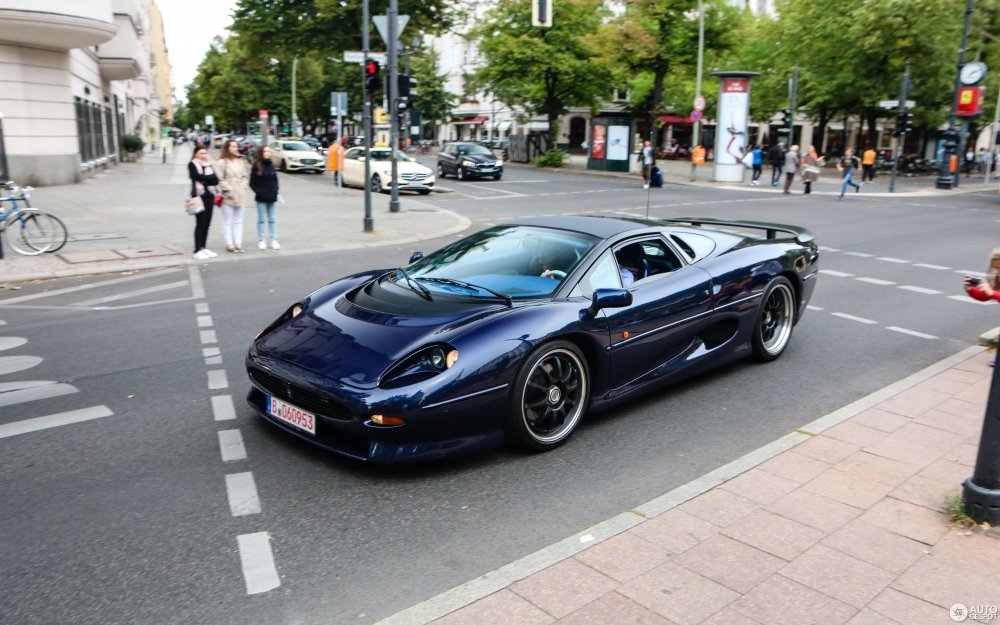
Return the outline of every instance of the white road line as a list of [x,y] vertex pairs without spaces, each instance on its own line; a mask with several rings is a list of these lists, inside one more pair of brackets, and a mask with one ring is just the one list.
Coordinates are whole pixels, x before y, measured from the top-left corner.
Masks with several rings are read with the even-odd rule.
[[18,383],[22,388],[6,391],[0,388],[0,407],[76,393],[78,389],[69,384],[50,382],[32,382],[30,383]]
[[23,356],[16,356],[0,357],[0,375],[4,375],[21,371],[35,367],[43,361],[42,357],[22,355]]
[[203,357],[207,357],[216,356],[220,355],[220,347],[208,347],[202,349]]
[[202,279],[201,278],[200,270],[195,266],[190,266],[188,269],[189,277],[192,289],[192,299],[205,299],[205,291]]
[[890,257],[877,257],[876,260],[892,263],[899,264],[908,264],[912,261]]
[[898,327],[894,326],[888,326],[887,329],[893,331],[917,337],[931,340],[935,340],[940,337],[919,332]]
[[820,311],[824,310],[824,308],[812,305],[807,305],[807,309],[810,310],[816,311]]
[[841,250],[837,248],[827,247],[823,246],[819,246],[819,250],[823,251],[834,252],[840,252]]
[[225,369],[218,369],[216,370],[211,370],[207,372],[208,380],[208,389],[213,390],[224,389],[229,387]]
[[214,421],[232,420],[236,418],[235,410],[231,395],[218,395],[211,398]]
[[915,263],[914,266],[917,267],[930,269],[935,270],[947,270],[952,269],[949,267],[924,263]]
[[22,346],[28,342],[26,338],[20,337],[0,337],[0,351],[11,349]]
[[218,432],[221,457],[224,462],[232,462],[246,459],[247,455],[241,434],[240,429],[233,429],[229,430],[222,430]]
[[195,310],[197,314],[205,314],[209,313],[209,304],[204,302],[200,302],[195,304]]
[[74,303],[72,306],[83,307],[89,307],[99,304],[103,304],[167,290],[175,289],[189,285],[189,280],[183,280],[161,285],[130,291],[124,293],[101,297]]
[[220,365],[224,363],[221,356],[214,356],[205,358],[205,365],[208,366]]
[[200,341],[202,344],[217,343],[216,331],[212,330],[201,330],[200,333]]
[[87,408],[44,416],[15,422],[8,424],[0,425],[0,439],[37,431],[114,415],[108,407],[102,405]]
[[17,297],[9,299],[0,300],[0,306],[43,298],[62,294],[75,292],[142,279],[174,273],[182,269],[172,268],[164,270],[140,274],[114,279],[50,291]]
[[865,253],[859,252],[844,252],[845,255],[866,258],[870,258],[874,257],[874,254]]
[[260,532],[252,534],[237,535],[238,546],[241,560],[241,565],[245,581],[247,594],[259,594],[279,587],[281,583],[274,561],[268,532]]
[[868,319],[851,315],[844,313],[835,312],[831,315],[842,318],[866,324],[877,324],[878,322]]
[[903,285],[898,287],[899,289],[911,291],[924,294],[933,295],[941,294],[941,291],[927,288],[909,285]]
[[854,277],[854,274],[827,269],[820,269],[820,273],[826,275],[837,277]]
[[197,324],[199,328],[211,327],[213,326],[212,317],[209,315],[199,315],[197,318]]
[[993,303],[990,301],[983,302],[973,299],[967,295],[952,295],[947,298],[957,301],[979,305],[990,305]]
[[877,285],[886,286],[891,285],[895,285],[896,283],[891,281],[874,278],[866,277],[855,278],[858,281]]
[[955,273],[962,275],[968,275],[981,278],[985,276],[980,270],[957,269],[959,270],[954,270]]
[[261,510],[260,502],[254,480],[251,472],[242,472],[244,473],[229,474],[225,476],[227,495],[232,516],[241,516],[255,514],[259,514]]

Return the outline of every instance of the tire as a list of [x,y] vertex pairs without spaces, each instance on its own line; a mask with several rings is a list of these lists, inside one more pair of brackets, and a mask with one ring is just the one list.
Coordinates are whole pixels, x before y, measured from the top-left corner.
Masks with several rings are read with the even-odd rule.
[[465,179],[465,174],[463,169],[460,165],[456,170],[456,178],[461,181]]
[[52,245],[45,251],[49,253],[53,253],[59,250],[64,246],[68,239],[68,232],[63,222],[57,217],[51,214],[45,213],[40,213],[48,220],[48,224],[51,229],[51,235]]
[[752,341],[753,358],[761,363],[776,360],[784,351],[790,340],[794,324],[796,305],[795,293],[790,282],[785,278],[780,276],[773,279],[767,286],[758,310],[753,330]]
[[286,162],[283,158],[280,164],[280,171],[286,173],[288,172]]
[[442,179],[446,177],[446,173],[445,173],[443,165],[439,162],[437,165],[437,176]]
[[503,175],[499,174],[492,177],[496,181],[500,181]]
[[512,387],[510,408],[505,418],[505,430],[508,440],[512,445],[531,451],[546,451],[556,448],[568,439],[586,411],[589,397],[589,371],[584,357],[576,346],[566,341],[555,341],[543,345],[533,352],[522,365]]
[[46,252],[57,244],[61,247],[65,241],[62,237],[66,235],[62,222],[45,214],[33,209],[20,211],[10,216],[4,224],[3,233],[5,244],[18,253],[24,255],[36,255]]
[[418,190],[418,193],[422,195],[429,195],[431,192],[431,190],[427,189],[422,189]]
[[377,193],[381,193],[383,192],[380,175],[376,174],[372,176],[371,181],[370,188],[372,192]]

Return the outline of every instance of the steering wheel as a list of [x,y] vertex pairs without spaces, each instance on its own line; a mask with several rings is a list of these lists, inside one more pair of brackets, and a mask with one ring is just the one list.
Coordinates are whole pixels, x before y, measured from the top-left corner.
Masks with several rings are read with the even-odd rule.
[[562,280],[567,276],[566,272],[559,270],[544,270],[540,277],[546,277],[558,280]]

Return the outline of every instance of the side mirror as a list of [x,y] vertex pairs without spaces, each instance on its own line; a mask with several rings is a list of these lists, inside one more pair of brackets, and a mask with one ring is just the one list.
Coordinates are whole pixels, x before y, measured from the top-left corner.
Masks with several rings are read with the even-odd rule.
[[606,308],[623,308],[631,305],[633,300],[631,292],[625,289],[603,288],[599,288],[594,291],[592,298],[592,303],[590,307],[587,311],[591,316],[595,316],[599,310]]
[[356,161],[361,161],[361,162],[365,161],[365,157],[363,156],[357,157]]
[[422,259],[425,255],[420,251],[416,251],[411,254],[409,259],[409,263],[411,264],[417,261]]

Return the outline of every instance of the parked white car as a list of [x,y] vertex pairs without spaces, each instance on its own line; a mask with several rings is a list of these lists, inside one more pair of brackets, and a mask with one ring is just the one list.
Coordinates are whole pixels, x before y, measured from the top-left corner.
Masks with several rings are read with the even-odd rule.
[[[344,156],[343,181],[345,185],[362,187],[368,183],[373,192],[389,192],[391,188],[391,149],[386,147],[369,148],[370,160],[370,178],[366,182],[364,173],[365,157],[365,146],[348,149]],[[397,163],[399,190],[412,190],[422,194],[430,194],[435,183],[435,175],[431,169],[417,162],[403,152],[398,152]]]
[[272,152],[271,159],[275,166],[282,171],[313,171],[322,174],[326,168],[326,159],[303,141],[291,140],[277,140],[270,143],[270,147]]

